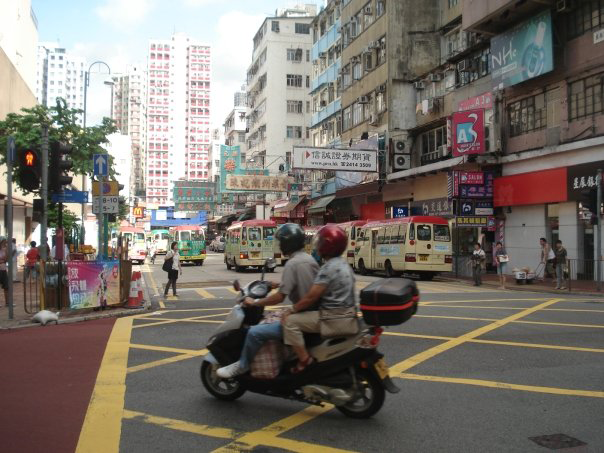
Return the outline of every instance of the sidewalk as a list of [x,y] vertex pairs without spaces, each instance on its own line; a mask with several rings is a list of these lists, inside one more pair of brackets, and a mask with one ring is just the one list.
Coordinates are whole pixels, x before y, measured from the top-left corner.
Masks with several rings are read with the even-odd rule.
[[[14,303],[13,312],[14,317],[11,321],[9,318],[9,308],[5,306],[4,293],[0,292],[0,330],[40,326],[40,324],[31,322],[31,319],[38,309],[34,309],[31,314],[26,312],[24,300],[24,285],[22,272],[19,272],[18,277],[21,281],[13,283],[13,299]],[[110,306],[103,310],[87,309],[71,310],[67,308],[62,308],[59,320],[59,324],[87,321],[97,319],[111,318],[139,314],[146,312],[149,308],[132,309],[119,306]],[[148,307],[150,299],[144,284],[143,289],[146,305]]]
[[[545,292],[557,294],[575,294],[587,296],[599,296],[604,297],[604,291],[597,292],[595,282],[591,281],[578,281],[572,280],[570,290],[567,283],[567,289],[563,290],[555,290],[555,281],[544,281],[537,279],[532,283],[517,283],[512,275],[506,275],[506,289],[510,290],[527,291]],[[499,277],[495,274],[482,274],[483,286],[499,288]],[[473,282],[471,277],[440,276],[449,280],[462,282],[472,286]]]

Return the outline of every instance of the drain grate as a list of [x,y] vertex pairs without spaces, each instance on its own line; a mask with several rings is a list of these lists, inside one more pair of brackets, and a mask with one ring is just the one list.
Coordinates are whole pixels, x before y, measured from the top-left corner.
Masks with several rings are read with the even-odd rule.
[[577,439],[564,434],[552,434],[550,435],[546,435],[534,437],[529,437],[529,440],[533,441],[539,445],[552,450],[558,450],[562,449],[578,447],[587,445],[588,444]]

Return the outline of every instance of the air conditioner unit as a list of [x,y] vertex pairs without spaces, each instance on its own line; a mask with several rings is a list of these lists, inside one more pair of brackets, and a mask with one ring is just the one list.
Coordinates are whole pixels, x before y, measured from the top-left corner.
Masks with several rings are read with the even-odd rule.
[[373,126],[378,125],[379,123],[379,115],[376,113],[371,113],[369,119],[369,124]]
[[564,13],[569,12],[572,8],[571,1],[569,0],[557,0],[556,3],[556,11],[559,13]]
[[405,140],[394,140],[393,143],[394,153],[405,153],[410,152],[409,146]]
[[379,48],[379,41],[370,41],[368,47],[370,49],[375,49]]
[[354,56],[351,58],[351,62],[354,63],[356,63],[360,61],[359,57],[358,56]]
[[367,96],[361,96],[357,98],[357,102],[361,104],[368,104],[369,102],[369,97]]
[[429,81],[433,82],[437,82],[442,80],[442,78],[441,74],[437,73],[433,73],[428,76]]
[[371,6],[366,6],[363,11],[365,15],[370,15],[372,14],[372,10]]
[[381,84],[376,88],[376,92],[379,93],[384,93],[386,90],[386,84]]
[[394,171],[398,171],[407,170],[411,168],[411,154],[395,153],[393,156],[393,161],[392,163]]
[[415,89],[419,90],[423,90],[425,87],[424,82],[422,81],[417,81],[413,83]]

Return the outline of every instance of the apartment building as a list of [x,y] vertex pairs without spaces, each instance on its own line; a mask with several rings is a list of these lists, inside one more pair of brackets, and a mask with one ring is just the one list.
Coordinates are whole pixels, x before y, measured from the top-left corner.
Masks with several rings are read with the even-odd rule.
[[146,190],[147,202],[155,206],[173,205],[173,181],[183,178],[192,181],[208,181],[210,177],[210,128],[211,54],[209,46],[196,42],[185,35],[180,33],[174,35],[168,40],[154,40],[149,43],[148,54],[148,67],[146,177]]
[[113,77],[114,84],[113,91],[113,119],[121,134],[130,136],[132,149],[131,175],[129,183],[129,190],[133,197],[145,197],[145,173],[146,161],[145,157],[146,141],[146,120],[147,110],[146,106],[147,96],[147,72],[141,65],[130,65],[124,74]]
[[39,103],[48,106],[55,106],[57,98],[63,98],[69,108],[84,109],[84,94],[85,76],[87,69],[87,62],[82,58],[71,54],[57,43],[39,43],[37,48],[36,79],[35,93]]
[[341,102],[340,97],[342,80],[340,76],[342,48],[340,29],[341,29],[341,2],[337,0],[332,0],[320,12],[315,18],[312,23],[313,46],[311,52],[312,67],[311,88],[311,103],[312,113],[310,125],[311,142],[312,146],[334,146],[339,144],[341,131]]
[[306,5],[289,9],[277,10],[275,16],[266,18],[258,30],[253,40],[253,50],[252,63],[247,72],[247,101],[248,105],[247,124],[247,159],[253,161],[254,166],[268,169],[271,174],[277,174],[287,166],[293,146],[310,143],[311,98],[310,94],[312,37],[310,31],[311,23],[316,12],[316,5]]

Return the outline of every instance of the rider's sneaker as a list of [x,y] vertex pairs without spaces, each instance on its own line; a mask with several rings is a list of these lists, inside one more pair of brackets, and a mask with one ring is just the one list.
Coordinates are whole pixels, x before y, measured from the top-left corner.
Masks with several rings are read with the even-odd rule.
[[216,372],[217,376],[223,379],[230,379],[239,375],[244,374],[247,370],[242,367],[238,361],[227,366],[219,368]]

